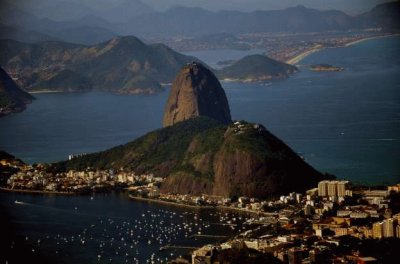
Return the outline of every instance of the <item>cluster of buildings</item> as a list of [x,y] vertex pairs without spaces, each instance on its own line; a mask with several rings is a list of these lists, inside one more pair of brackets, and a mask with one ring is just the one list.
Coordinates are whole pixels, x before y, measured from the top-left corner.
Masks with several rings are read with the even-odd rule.
[[[191,263],[216,263],[216,257],[226,250],[232,250],[236,245],[242,243],[245,247],[261,253],[270,253],[284,263],[326,263],[327,259],[337,262],[346,263],[372,263],[376,260],[375,256],[366,256],[356,252],[338,253],[336,249],[341,245],[341,237],[350,236],[361,241],[368,239],[400,238],[400,212],[391,209],[391,194],[400,192],[400,184],[389,186],[384,189],[372,189],[352,186],[349,181],[322,181],[314,188],[307,191],[303,194],[294,192],[287,195],[283,195],[274,200],[263,200],[244,196],[234,200],[225,197],[205,195],[198,196],[162,193],[159,188],[164,180],[149,174],[137,175],[133,172],[106,170],[99,170],[71,171],[55,174],[47,171],[39,165],[35,167],[24,165],[19,167],[20,171],[8,178],[6,186],[10,189],[35,190],[53,192],[65,192],[72,193],[89,191],[110,190],[120,187],[126,188],[134,195],[181,204],[199,206],[208,206],[241,211],[253,215],[245,224],[248,228],[233,239],[218,245],[209,245],[194,251],[192,255]],[[234,219],[223,219],[228,225]],[[234,127],[240,131],[239,123]]]
[[347,196],[352,196],[352,192],[349,185],[349,181],[329,181],[325,180],[327,181],[322,181],[318,183],[318,196],[323,197],[334,197],[343,198]]
[[[354,263],[378,263],[376,256],[363,255],[356,251],[350,251],[345,254],[338,252],[337,248],[341,245],[341,237],[346,236],[353,237],[361,242],[367,239],[400,238],[400,213],[393,214],[390,204],[390,192],[400,192],[400,184],[387,187],[387,189],[374,190],[352,187],[348,181],[320,181],[317,188],[309,190],[305,194],[293,193],[273,201],[257,201],[262,206],[257,210],[249,210],[249,212],[258,212],[246,223],[251,227],[233,239],[219,245],[207,245],[193,252],[191,263],[216,263],[216,257],[222,251],[233,247],[238,240],[244,243],[246,247],[261,252],[271,254],[285,263]],[[250,204],[251,198],[243,198],[242,202]]]
[[400,214],[396,214],[393,218],[389,218],[379,222],[374,223],[372,227],[372,237],[378,239],[391,237],[395,237],[400,238],[400,227],[399,223],[400,219]]
[[337,32],[333,33],[306,33],[302,34],[278,33],[250,33],[227,37],[222,35],[215,42],[215,36],[208,39],[206,37],[200,38],[181,37],[163,38],[155,38],[150,41],[154,42],[161,42],[166,44],[172,48],[179,51],[209,50],[218,49],[260,49],[265,50],[268,56],[279,61],[288,61],[302,53],[306,52],[314,48],[333,47],[340,47],[352,42],[365,38],[383,35],[384,33],[379,28],[355,32],[349,32],[341,34]]
[[7,181],[7,188],[15,190],[29,190],[49,192],[78,193],[96,191],[105,191],[120,187],[126,187],[139,185],[144,186],[152,186],[163,181],[162,178],[155,177],[151,174],[147,174],[137,175],[132,172],[123,172],[125,171],[116,172],[112,170],[95,170],[77,171],[71,170],[64,173],[51,173],[39,168],[27,168],[12,175]]

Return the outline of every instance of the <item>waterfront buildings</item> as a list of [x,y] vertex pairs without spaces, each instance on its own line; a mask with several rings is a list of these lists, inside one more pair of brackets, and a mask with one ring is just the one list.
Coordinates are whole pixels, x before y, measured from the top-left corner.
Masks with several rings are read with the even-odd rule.
[[318,196],[325,197],[332,197],[336,198],[339,197],[352,196],[352,193],[350,189],[349,182],[347,181],[320,181],[318,185]]

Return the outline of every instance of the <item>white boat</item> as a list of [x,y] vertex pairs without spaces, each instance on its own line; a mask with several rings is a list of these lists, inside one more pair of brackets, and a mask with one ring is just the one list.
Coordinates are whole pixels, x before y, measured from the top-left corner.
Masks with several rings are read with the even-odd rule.
[[17,204],[23,204],[25,203],[17,200],[16,199],[14,203]]

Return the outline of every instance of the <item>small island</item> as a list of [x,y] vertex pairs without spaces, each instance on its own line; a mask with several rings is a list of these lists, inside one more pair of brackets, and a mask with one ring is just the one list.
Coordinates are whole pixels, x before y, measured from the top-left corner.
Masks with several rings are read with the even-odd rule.
[[331,65],[327,64],[315,64],[317,65],[312,65],[310,68],[310,70],[318,72],[334,72],[343,71],[344,69],[344,68]]
[[264,55],[249,55],[235,62],[228,66],[216,71],[218,78],[225,81],[244,82],[263,82],[268,80],[288,78],[288,76],[295,73],[299,70],[294,66],[275,60]]

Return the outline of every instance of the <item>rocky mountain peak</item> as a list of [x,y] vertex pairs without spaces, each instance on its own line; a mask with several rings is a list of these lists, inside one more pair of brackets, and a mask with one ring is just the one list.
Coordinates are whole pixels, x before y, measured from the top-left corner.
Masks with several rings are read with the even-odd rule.
[[164,113],[163,123],[164,127],[171,126],[179,122],[198,116],[206,116],[219,121],[222,123],[227,124],[231,122],[230,109],[226,95],[219,81],[211,71],[201,64],[197,62],[192,62],[184,66],[178,74],[172,86],[171,90]]

